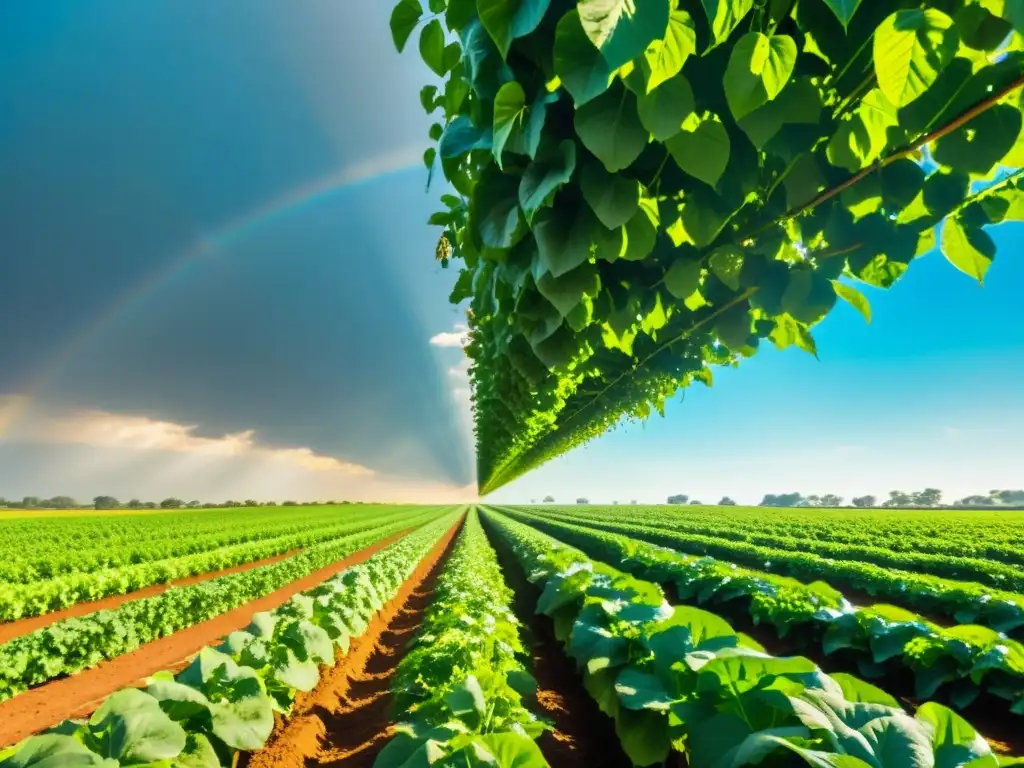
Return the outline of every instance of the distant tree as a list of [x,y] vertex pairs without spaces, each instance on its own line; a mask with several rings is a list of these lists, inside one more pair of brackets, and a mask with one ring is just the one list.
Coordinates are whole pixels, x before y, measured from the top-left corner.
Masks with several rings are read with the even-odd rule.
[[906,507],[911,505],[913,501],[912,497],[910,494],[897,490],[889,491],[889,499],[881,505],[884,507]]
[[282,506],[297,506],[297,503],[294,501],[284,501],[283,503],[282,501]]
[[151,501],[142,503],[140,508],[147,509],[155,509],[159,506],[154,502]]
[[841,506],[843,498],[834,494],[825,494],[820,499],[820,505],[824,507],[833,508]]
[[637,500],[636,499],[632,499],[630,502],[631,505],[635,505],[637,504]]
[[719,506],[735,506],[736,502],[731,498],[725,495],[718,503]]
[[[278,506],[278,503],[275,501],[267,501],[263,503],[263,506]],[[348,503],[346,502],[341,502],[344,503]]]
[[1011,506],[1020,506],[1024,505],[1024,490],[1008,490],[994,490],[990,491],[990,497],[992,501],[1000,505]]
[[698,500],[695,499],[690,501],[690,505],[702,505],[702,502]]
[[531,499],[530,502],[531,505],[535,505],[536,504],[536,500],[535,499]]
[[218,506],[219,505],[213,502],[205,502],[201,504],[201,508],[208,509],[217,508]]
[[617,505],[620,503],[616,500],[613,500],[612,503],[613,505]]
[[[250,507],[255,507],[260,506],[259,501],[251,499],[246,499],[243,506]],[[333,504],[333,502],[330,503]]]
[[587,498],[581,497],[576,499],[576,504],[580,505],[584,505],[589,504],[589,500]]
[[185,503],[180,499],[172,497],[169,497],[160,502],[160,507],[164,509],[174,509],[181,508]]
[[94,508],[98,510],[110,510],[119,508],[121,506],[118,500],[111,496],[98,496],[93,499]]
[[822,502],[820,496],[812,494],[805,497],[802,504],[804,506],[812,507],[816,507],[821,506]]
[[959,500],[953,503],[957,506],[984,507],[993,506],[993,500],[991,496],[971,495]]
[[125,506],[129,509],[138,509],[142,508],[143,502],[136,498],[132,498]]
[[41,503],[41,499],[38,497],[31,496],[23,497],[21,504],[23,509],[36,509],[40,508]]
[[866,495],[864,496],[856,497],[852,499],[852,504],[856,507],[866,508],[867,507],[874,507],[876,503],[876,497],[871,495]]
[[792,507],[799,506],[804,502],[804,498],[798,491],[793,493],[773,494],[766,494],[761,501],[760,506],[775,507]]
[[43,502],[44,506],[51,509],[73,509],[80,506],[73,498],[66,496],[56,496]]
[[680,504],[686,504],[689,500],[689,496],[685,494],[678,494],[667,497],[667,503],[671,505]]
[[942,490],[934,488],[926,488],[919,492],[912,494],[912,503],[917,506],[932,507],[939,505],[941,501]]
[[543,500],[543,503],[554,503],[555,501],[554,497],[550,495],[546,495]]
[[200,508],[202,503],[198,500],[191,500],[185,505],[189,508]]

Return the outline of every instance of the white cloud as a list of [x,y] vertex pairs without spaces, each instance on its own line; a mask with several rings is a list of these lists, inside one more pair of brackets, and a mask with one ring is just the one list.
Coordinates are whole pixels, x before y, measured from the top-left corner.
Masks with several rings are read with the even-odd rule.
[[61,444],[174,452],[205,456],[235,457],[252,456],[311,470],[330,470],[352,475],[370,475],[373,471],[361,465],[317,454],[307,447],[277,448],[259,445],[255,440],[255,431],[251,429],[218,437],[205,437],[194,434],[199,425],[186,425],[134,415],[118,414],[97,410],[75,410],[51,412],[33,411],[23,395],[0,397],[0,425],[6,422],[4,415],[12,412],[23,417],[16,420],[11,418],[3,437],[11,441]]
[[430,338],[429,343],[434,346],[449,348],[464,348],[468,342],[468,336],[469,328],[464,324],[456,324],[453,331],[439,333]]

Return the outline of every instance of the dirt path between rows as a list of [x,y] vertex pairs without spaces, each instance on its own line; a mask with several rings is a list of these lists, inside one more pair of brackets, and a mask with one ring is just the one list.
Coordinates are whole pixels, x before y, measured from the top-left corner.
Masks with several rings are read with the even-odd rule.
[[125,603],[158,595],[173,587],[186,586],[276,563],[300,553],[302,549],[296,549],[279,555],[189,577],[162,584],[154,584],[129,593],[83,602],[38,616],[28,617],[0,624],[0,643],[22,636],[60,621],[89,614],[101,610],[112,610]]
[[411,528],[385,538],[345,558],[314,572],[271,593],[209,620],[146,644],[133,651],[66,678],[55,680],[22,693],[0,704],[0,747],[16,743],[28,736],[53,726],[65,719],[85,716],[93,712],[107,696],[121,688],[140,684],[157,671],[180,669],[205,646],[216,645],[224,636],[248,626],[255,612],[274,610],[297,593],[314,588],[349,567],[366,560],[376,552],[410,532]]
[[316,690],[298,696],[291,717],[277,728],[266,746],[258,752],[241,755],[236,768],[303,768],[317,765],[344,766],[348,768],[370,768],[391,734],[392,724],[390,683],[410,641],[414,636],[432,599],[434,586],[464,519],[460,519],[421,562],[393,599],[377,614],[362,637],[353,639],[348,653],[333,668],[325,669]]
[[498,559],[507,583],[515,592],[514,611],[522,622],[521,639],[531,656],[532,672],[538,683],[537,699],[540,709],[534,713],[554,723],[554,731],[545,733],[537,742],[549,764],[555,768],[631,768],[632,764],[623,752],[615,731],[614,722],[602,712],[583,686],[581,677],[555,636],[552,620],[535,612],[540,590],[526,579],[522,568],[488,531],[489,538],[498,553]]

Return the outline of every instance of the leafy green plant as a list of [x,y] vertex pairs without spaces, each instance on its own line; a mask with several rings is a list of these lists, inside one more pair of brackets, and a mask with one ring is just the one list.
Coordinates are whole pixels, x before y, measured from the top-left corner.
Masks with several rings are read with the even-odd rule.
[[679,600],[748,613],[754,623],[774,625],[780,638],[796,635],[805,647],[817,647],[829,654],[842,650],[856,660],[861,677],[882,679],[903,666],[915,672],[917,699],[928,700],[941,688],[955,708],[967,707],[983,689],[1007,700],[1011,712],[1024,715],[1024,645],[988,627],[966,624],[945,628],[907,610],[882,604],[866,607],[853,607],[839,591],[822,582],[805,584],[794,579],[743,568],[708,557],[694,557],[614,533],[523,516],[513,511],[509,514],[638,577],[673,586]]
[[480,490],[488,493],[544,462],[599,435],[625,418],[645,418],[681,388],[699,381],[710,386],[714,366],[736,366],[765,342],[817,352],[812,330],[842,298],[867,314],[867,300],[854,285],[890,288],[916,258],[938,246],[952,265],[981,282],[997,252],[987,226],[1023,218],[1019,180],[1021,119],[1019,90],[1024,81],[1019,15],[1010,3],[982,0],[864,2],[840,0],[611,0],[428,0],[400,0],[390,20],[395,45],[401,52],[418,26],[421,58],[442,82],[426,85],[419,96],[427,113],[437,116],[423,160],[432,174],[438,166],[452,189],[429,222],[444,229],[435,254],[445,267],[456,258],[462,266],[450,300],[467,301]]
[[1004,763],[965,720],[940,704],[926,703],[911,717],[889,694],[849,675],[826,675],[805,657],[772,657],[750,639],[734,631],[722,618],[697,608],[668,605],[656,584],[639,580],[517,522],[487,510],[484,518],[522,564],[531,580],[544,588],[536,609],[552,618],[556,633],[579,668],[587,688],[605,713],[613,718],[623,748],[636,766],[663,764],[672,749],[684,751],[690,766],[744,766],[795,758],[814,766],[930,768],[937,766],[995,767]]
[[156,673],[145,690],[125,689],[112,694],[87,722],[69,721],[0,753],[0,768],[55,768],[59,766],[147,766],[151,768],[216,768],[233,764],[237,752],[262,748],[274,728],[274,711],[289,715],[296,692],[312,690],[320,679],[320,664],[334,665],[337,653],[347,653],[350,640],[366,631],[370,619],[394,595],[422,559],[456,521],[455,516],[445,514],[314,589],[298,595],[274,612],[255,614],[247,630],[232,633],[219,648],[204,648],[181,674]]
[[399,664],[393,684],[394,708],[401,719],[396,735],[375,759],[374,768],[397,768],[428,764],[442,766],[500,766],[504,768],[548,768],[548,764],[534,741],[548,726],[531,712],[537,685],[523,663],[525,652],[519,637],[519,623],[511,609],[512,592],[505,584],[494,550],[488,544],[475,511],[469,513],[458,543],[439,577],[431,605],[409,652]]

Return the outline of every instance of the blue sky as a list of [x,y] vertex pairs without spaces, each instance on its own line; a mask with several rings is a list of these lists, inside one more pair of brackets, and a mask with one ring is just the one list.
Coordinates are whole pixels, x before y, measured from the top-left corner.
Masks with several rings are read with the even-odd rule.
[[[462,350],[429,341],[456,338],[462,313],[446,301],[453,277],[432,261],[437,232],[425,225],[440,189],[424,194],[425,171],[417,164],[429,122],[419,106],[418,88],[433,79],[411,50],[401,57],[390,46],[387,3],[309,3],[300,12],[275,0],[180,0],[172,5],[95,0],[85,15],[74,0],[0,4],[0,97],[7,113],[0,123],[0,231],[4,231],[0,293],[0,496],[116,494],[123,497],[460,499],[470,497],[473,479]],[[1002,229],[999,256],[983,290],[934,254],[918,261],[892,292],[872,292],[873,325],[842,306],[817,331],[821,362],[799,352],[766,350],[737,371],[721,371],[713,389],[695,388],[662,419],[622,429],[499,490],[496,501],[538,498],[659,501],[678,491],[712,502],[725,493],[745,502],[779,491],[858,493],[937,485],[951,496],[1024,482],[1024,316],[1012,291],[1024,281],[1013,230]]]

